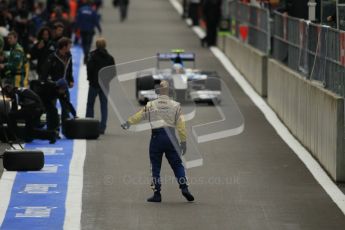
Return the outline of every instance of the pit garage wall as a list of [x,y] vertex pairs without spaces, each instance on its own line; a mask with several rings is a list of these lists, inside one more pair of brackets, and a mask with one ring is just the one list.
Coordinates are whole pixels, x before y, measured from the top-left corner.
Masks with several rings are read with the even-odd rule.
[[308,148],[313,155],[327,171],[332,178],[337,181],[345,181],[345,175],[344,138],[344,99],[304,79],[297,73],[275,60],[269,58],[268,63],[268,103],[290,130],[304,146]]
[[236,67],[246,78],[260,96],[267,97],[267,55],[266,55],[258,50],[251,47],[243,43],[235,38],[228,36],[222,36],[224,37],[219,37],[218,42],[221,50],[229,57],[232,62]]
[[297,139],[304,145],[326,170],[335,181],[345,181],[345,166],[344,141],[344,99],[304,79],[297,73],[291,70],[275,60],[267,58],[266,55],[234,38],[228,37],[219,37],[218,46],[228,57],[261,96],[267,96],[268,103]]

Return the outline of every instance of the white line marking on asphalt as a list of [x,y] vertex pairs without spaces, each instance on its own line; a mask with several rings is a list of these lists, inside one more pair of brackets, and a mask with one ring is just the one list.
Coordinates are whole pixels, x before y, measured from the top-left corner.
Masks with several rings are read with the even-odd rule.
[[17,172],[12,172],[4,170],[0,182],[0,195],[1,199],[0,206],[0,226],[1,226],[4,220],[8,207],[9,204],[12,191],[12,189],[16,176]]
[[61,147],[37,147],[34,149],[39,150],[44,152],[44,156],[51,156],[64,155],[63,148]]
[[188,18],[185,20],[188,26],[192,26],[193,25],[193,21],[189,18]]
[[[241,74],[233,65],[226,55],[216,47],[211,47],[210,49],[212,52],[218,59],[224,67],[240,86],[245,93],[262,112],[267,120],[272,126],[285,143],[289,146],[305,165],[310,172],[316,180],[345,215],[345,195],[337,186],[327,174],[316,160],[312,157],[311,153],[306,150],[299,142],[289,131],[285,125],[281,122],[273,110],[269,106],[264,99],[260,97],[246,80]],[[169,0],[172,4],[179,13],[182,12],[182,7],[177,0]],[[193,31],[201,38],[203,38],[202,33],[196,27],[193,27]]]
[[57,173],[59,169],[59,167],[64,166],[61,164],[45,164],[43,168],[39,171],[31,171],[25,172],[23,173],[36,174],[42,174]]
[[207,34],[203,31],[205,30],[203,30],[198,26],[193,26],[192,28],[194,32],[198,35],[199,38],[204,38],[206,35]]
[[31,206],[27,207],[23,206],[25,207],[14,207],[15,209],[20,210],[24,210],[24,212],[20,213],[16,213],[15,218],[48,218],[51,216],[51,212],[52,210],[58,208],[56,207],[38,206]]
[[18,192],[18,193],[23,194],[56,194],[61,192],[55,191],[50,191],[50,189],[55,189],[57,188],[57,184],[26,184],[24,189]]
[[[66,208],[64,224],[64,229],[81,229],[81,223],[82,201],[83,179],[83,173],[84,163],[86,155],[86,140],[75,140],[73,148],[73,155],[70,164],[68,186],[65,206]],[[81,117],[85,117],[87,99],[88,87],[86,76],[86,66],[81,64],[78,78],[78,91],[77,114]],[[81,59],[81,63],[83,59]]]
[[180,3],[176,0],[170,0],[170,2],[178,12],[181,16],[183,13],[183,8]]
[[[154,61],[156,61],[157,57],[158,56],[150,56],[152,57],[148,57],[134,60],[130,61],[117,64],[116,63],[116,67],[123,66],[121,65],[126,65],[138,62],[147,61],[145,60],[150,60],[150,59]],[[109,67],[104,67],[106,68],[101,68],[104,69]]]

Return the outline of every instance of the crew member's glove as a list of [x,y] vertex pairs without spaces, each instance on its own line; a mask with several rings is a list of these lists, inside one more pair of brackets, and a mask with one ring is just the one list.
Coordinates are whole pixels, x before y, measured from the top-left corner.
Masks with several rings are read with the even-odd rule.
[[181,154],[182,156],[186,154],[187,146],[186,142],[181,142],[180,144]]
[[125,130],[129,129],[130,128],[130,124],[127,120],[125,123],[121,124],[121,127]]

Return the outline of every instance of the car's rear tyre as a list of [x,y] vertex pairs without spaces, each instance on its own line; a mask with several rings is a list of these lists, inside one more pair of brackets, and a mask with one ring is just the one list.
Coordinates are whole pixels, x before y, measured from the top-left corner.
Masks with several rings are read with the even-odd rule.
[[139,101],[139,105],[144,106],[147,104],[148,100],[146,97],[144,100],[139,100],[138,103]]
[[221,103],[221,99],[217,98],[219,99],[215,99],[207,102],[209,106],[210,105],[211,106],[216,105],[220,105]]
[[152,75],[146,75],[148,76],[138,77],[136,80],[136,98],[139,98],[139,91],[146,90],[150,90],[154,89],[154,80]]

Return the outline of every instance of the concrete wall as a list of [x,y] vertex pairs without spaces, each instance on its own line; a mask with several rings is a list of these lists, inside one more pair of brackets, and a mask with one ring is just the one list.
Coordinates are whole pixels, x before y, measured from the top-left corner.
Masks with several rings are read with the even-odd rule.
[[230,58],[232,62],[236,67],[244,76],[250,83],[259,94],[264,97],[267,96],[267,55],[254,48],[251,47],[241,42],[235,38],[228,36],[224,38],[226,43],[224,45],[220,37],[217,43],[221,45],[220,49],[224,49],[226,55]]
[[302,144],[308,148],[313,155],[321,164],[335,181],[345,181],[345,158],[343,142],[344,142],[344,99],[304,79],[300,75],[273,59],[269,59],[268,64],[268,102],[273,109],[294,135],[299,139]]

